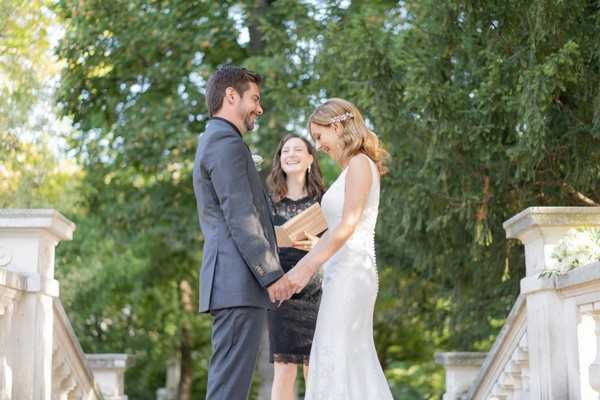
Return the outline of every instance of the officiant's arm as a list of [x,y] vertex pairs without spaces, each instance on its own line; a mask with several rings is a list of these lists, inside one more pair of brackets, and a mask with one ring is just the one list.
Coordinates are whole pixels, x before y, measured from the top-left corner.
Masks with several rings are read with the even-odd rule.
[[366,156],[354,156],[350,161],[345,182],[345,199],[342,219],[338,225],[328,230],[315,246],[288,274],[289,278],[299,291],[305,286],[320,266],[335,254],[346,242],[352,235],[356,229],[360,220],[367,201],[372,183],[371,167]]
[[244,143],[240,138],[233,135],[224,134],[217,137],[212,145],[220,150],[213,153],[208,166],[210,177],[230,234],[236,246],[250,270],[260,284],[266,288],[284,275],[276,255],[267,239],[260,220],[258,211],[255,206],[248,174],[248,162],[249,152]]

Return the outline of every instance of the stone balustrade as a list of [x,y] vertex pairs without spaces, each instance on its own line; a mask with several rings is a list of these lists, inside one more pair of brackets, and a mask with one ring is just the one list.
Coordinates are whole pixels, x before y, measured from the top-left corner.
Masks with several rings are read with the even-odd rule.
[[123,390],[123,373],[127,359],[126,355],[111,356],[116,364],[110,368],[90,368],[98,359],[106,356],[91,356],[91,363],[86,359],[59,299],[59,284],[54,278],[54,260],[55,248],[60,240],[71,240],[75,225],[54,210],[2,210],[0,212],[0,400],[64,400],[68,399],[89,400],[126,400]]
[[[521,282],[521,292],[492,348],[488,354],[477,377],[473,379],[469,390],[463,397],[467,399],[536,399],[551,400],[560,399],[583,400],[600,398],[600,262],[577,268],[563,275],[542,278],[539,273],[556,265],[551,253],[572,228],[589,227],[600,228],[600,207],[534,207],[525,210],[504,223],[507,237],[520,240],[525,247],[526,275]],[[454,393],[452,375],[447,373],[447,393]]]

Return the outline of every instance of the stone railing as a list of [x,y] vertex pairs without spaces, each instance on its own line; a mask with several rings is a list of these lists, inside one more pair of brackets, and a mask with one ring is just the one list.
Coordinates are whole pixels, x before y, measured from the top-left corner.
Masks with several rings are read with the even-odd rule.
[[[0,400],[44,400],[83,399],[126,400],[123,390],[123,373],[127,357],[123,355],[110,357],[119,360],[120,364],[109,369],[103,367],[95,369],[94,361],[90,362],[83,353],[59,298],[59,284],[54,278],[54,250],[60,240],[71,240],[75,225],[54,210],[0,210]],[[107,375],[111,375],[113,379],[107,379]]]
[[471,399],[560,399],[583,400],[600,398],[600,262],[578,268],[563,275],[541,278],[539,273],[554,266],[553,250],[571,228],[588,227],[600,228],[600,207],[547,207],[527,209],[504,223],[508,238],[519,239],[525,246],[526,276],[521,282],[521,292],[499,335],[477,374],[453,374],[453,363],[440,361],[446,368],[446,400]]

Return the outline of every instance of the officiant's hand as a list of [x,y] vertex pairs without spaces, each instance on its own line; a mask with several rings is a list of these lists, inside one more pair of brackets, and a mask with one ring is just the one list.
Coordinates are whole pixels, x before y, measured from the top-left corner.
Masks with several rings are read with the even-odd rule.
[[307,238],[303,240],[293,241],[292,247],[293,247],[300,250],[309,251],[313,248],[314,248],[318,241],[319,241],[319,237],[316,236],[309,233],[305,231],[304,234]]
[[288,277],[292,285],[295,289],[295,293],[301,292],[310,280],[313,274],[309,267],[306,265],[301,265],[303,261],[301,261],[285,275],[289,276]]
[[284,301],[289,299],[295,292],[295,287],[291,283],[287,275],[284,275],[278,280],[267,288],[270,299],[272,303],[278,302],[280,303]]

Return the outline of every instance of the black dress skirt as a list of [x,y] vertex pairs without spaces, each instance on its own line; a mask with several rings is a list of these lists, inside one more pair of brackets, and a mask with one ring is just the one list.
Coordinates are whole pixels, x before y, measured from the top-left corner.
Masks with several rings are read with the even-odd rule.
[[[321,296],[321,277],[318,272],[301,292],[294,295],[277,308],[268,312],[268,321],[270,345],[270,363],[277,362],[303,364],[308,365],[311,348]],[[307,197],[296,200],[285,198],[280,202],[273,205],[274,221],[275,225],[280,225],[320,200]],[[280,261],[285,273],[293,268],[296,264],[307,252],[293,248],[279,248]]]

